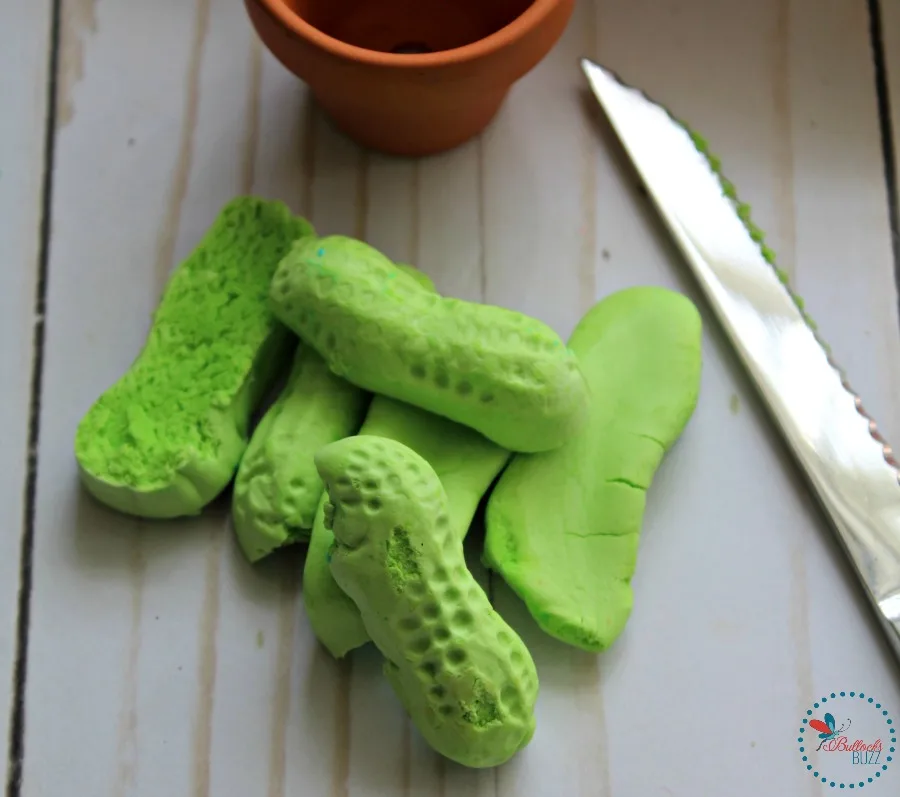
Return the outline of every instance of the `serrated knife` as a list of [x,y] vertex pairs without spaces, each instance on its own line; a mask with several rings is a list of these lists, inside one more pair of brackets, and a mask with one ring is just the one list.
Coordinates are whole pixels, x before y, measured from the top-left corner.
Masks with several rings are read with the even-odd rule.
[[827,514],[897,657],[900,662],[900,482],[893,454],[804,311],[749,218],[749,208],[739,202],[733,186],[722,175],[704,140],[638,89],[625,85],[614,73],[585,58],[580,62],[590,86],[706,297]]

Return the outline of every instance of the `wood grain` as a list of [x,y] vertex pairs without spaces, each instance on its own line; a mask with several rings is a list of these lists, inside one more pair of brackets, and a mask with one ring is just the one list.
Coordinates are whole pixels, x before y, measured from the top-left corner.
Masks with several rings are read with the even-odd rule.
[[200,72],[205,44],[209,29],[210,0],[197,0],[194,4],[193,35],[184,83],[186,89],[178,147],[178,154],[167,204],[167,212],[158,241],[156,268],[158,281],[161,290],[172,267],[175,243],[189,181],[196,134],[200,84]]
[[893,161],[893,174],[888,177],[893,180],[894,217],[894,232],[895,274],[900,280],[900,206],[900,168],[900,4],[894,0],[880,0],[879,5],[881,24],[882,43],[884,51],[887,87],[888,117],[890,124],[889,131],[891,138]]
[[56,123],[61,128],[70,123],[75,113],[75,100],[74,95],[78,84],[84,76],[84,54],[86,42],[96,31],[96,0],[75,0],[61,5],[60,22],[62,30],[59,45],[59,70]]
[[[122,797],[264,795],[541,797],[551,795],[824,794],[797,761],[792,742],[795,721],[818,694],[853,680],[900,712],[895,672],[851,576],[753,393],[585,88],[576,58],[592,55],[670,106],[707,136],[872,412],[892,434],[900,431],[900,339],[866,4],[812,1],[582,0],[559,47],[512,91],[500,115],[483,136],[448,154],[415,162],[361,151],[314,108],[306,89],[257,44],[240,4],[227,0],[172,4],[63,0],[59,113],[38,481],[23,790],[25,796],[65,793]],[[404,716],[371,645],[336,663],[313,639],[299,596],[303,545],[251,568],[233,544],[226,494],[198,519],[156,524],[121,518],[88,499],[77,484],[71,444],[80,415],[138,354],[166,275],[194,246],[226,200],[245,191],[283,200],[324,233],[353,234],[429,274],[443,293],[532,312],[566,336],[594,300],[627,285],[658,283],[694,297],[705,316],[704,371],[700,405],[688,429],[659,472],[649,495],[631,621],[619,642],[601,657],[574,651],[544,636],[513,593],[494,577],[494,601],[533,651],[541,679],[537,734],[526,751],[497,771],[470,771],[436,757]],[[9,528],[20,527],[39,199],[41,92],[46,75],[46,3],[31,3],[6,49],[32,66],[35,84],[1,88],[15,126],[0,125],[1,151],[30,152],[0,166],[3,237],[12,236],[15,268],[0,269],[2,392],[5,444],[0,452]],[[897,5],[883,2],[893,98],[900,83]],[[18,537],[9,536],[0,582],[13,606]],[[485,584],[474,547],[470,565]],[[660,716],[675,728],[661,736]]]
[[10,749],[9,738],[14,677],[24,677],[25,671],[13,672],[17,649],[17,614],[19,606],[21,541],[27,524],[31,523],[28,489],[34,452],[29,449],[32,384],[39,341],[45,320],[41,305],[36,305],[42,250],[42,226],[45,168],[45,129],[47,113],[51,3],[43,0],[20,9],[12,0],[0,0],[0,63],[6,78],[0,81],[0,217],[0,238],[4,260],[0,272],[0,449],[0,525],[4,530],[0,547],[0,669],[2,680],[0,691],[0,744],[5,751]]

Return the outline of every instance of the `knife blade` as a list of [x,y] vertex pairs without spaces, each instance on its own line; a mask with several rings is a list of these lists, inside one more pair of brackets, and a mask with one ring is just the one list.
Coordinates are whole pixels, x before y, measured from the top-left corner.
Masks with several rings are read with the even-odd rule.
[[890,445],[884,440],[825,343],[769,251],[731,183],[721,175],[720,166],[701,137],[641,91],[624,83],[611,71],[585,58],[580,62],[592,90],[702,290],[834,528],[895,655],[900,663],[900,473]]

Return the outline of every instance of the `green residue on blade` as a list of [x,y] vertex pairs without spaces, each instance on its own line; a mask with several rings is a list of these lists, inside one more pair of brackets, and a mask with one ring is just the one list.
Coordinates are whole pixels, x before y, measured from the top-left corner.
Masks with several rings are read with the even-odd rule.
[[818,325],[805,310],[803,299],[795,293],[791,286],[787,273],[776,266],[776,254],[773,249],[764,243],[765,234],[751,219],[751,206],[739,200],[734,184],[722,175],[720,158],[713,155],[705,138],[691,129],[684,121],[676,120],[685,128],[698,151],[705,157],[718,178],[724,194],[736,204],[736,213],[744,224],[751,238],[759,245],[762,256],[774,269],[779,280],[785,287],[806,323],[816,336],[818,342],[830,357],[831,347],[818,336]]

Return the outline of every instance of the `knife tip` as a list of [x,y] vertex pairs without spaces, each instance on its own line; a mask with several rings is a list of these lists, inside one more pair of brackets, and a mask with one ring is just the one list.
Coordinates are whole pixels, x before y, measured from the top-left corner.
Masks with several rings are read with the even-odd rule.
[[609,69],[586,57],[582,57],[579,61],[582,71],[596,93],[602,90],[602,87],[611,82],[622,84],[621,80],[616,73]]
[[590,59],[586,57],[581,57],[579,60],[579,64],[582,70],[585,74],[589,74],[593,70],[597,69],[598,65]]

